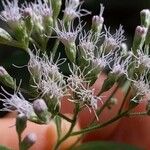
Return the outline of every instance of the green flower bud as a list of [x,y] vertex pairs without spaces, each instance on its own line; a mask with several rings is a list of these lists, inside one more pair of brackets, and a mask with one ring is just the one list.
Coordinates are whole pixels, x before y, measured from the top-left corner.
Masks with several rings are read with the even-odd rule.
[[25,22],[25,26],[28,34],[29,36],[32,32],[33,26],[34,24],[32,18],[32,9],[30,8],[25,8],[23,14],[24,20]]
[[34,111],[39,118],[41,120],[45,122],[46,123],[50,122],[49,121],[50,116],[49,115],[48,108],[44,100],[42,99],[38,99],[33,102],[33,107]]
[[145,26],[143,27],[148,27],[150,23],[150,13],[149,9],[143,9],[140,13],[141,21],[141,25]]
[[107,79],[105,79],[103,84],[102,87],[101,91],[99,92],[102,93],[108,91],[115,83],[118,79],[118,78],[115,74],[109,73]]
[[15,87],[15,83],[13,79],[8,73],[5,69],[4,67],[0,66],[0,81],[5,85],[9,87],[14,88]]
[[60,12],[62,3],[62,0],[48,0],[51,1],[53,10],[53,16],[55,20],[58,16]]
[[52,118],[57,115],[60,111],[60,104],[58,103],[58,99],[53,97],[51,100],[48,96],[47,98],[44,99],[46,99],[46,103],[48,108],[48,111],[52,114],[51,118]]
[[34,145],[37,140],[37,137],[35,133],[29,133],[23,140],[21,143],[21,150],[28,150],[32,145],[33,147],[33,143]]
[[20,135],[22,134],[22,133],[25,129],[27,125],[27,116],[23,114],[19,114],[16,119],[16,130],[19,136]]
[[51,36],[52,30],[51,26],[52,28],[53,26],[53,18],[49,16],[48,17],[44,17],[43,23],[44,25],[45,30],[45,34],[48,36]]
[[137,52],[138,49],[142,49],[145,39],[147,31],[147,28],[141,26],[137,26],[135,30],[135,33],[133,43],[132,49],[134,53],[138,53]]
[[68,58],[71,62],[75,63],[76,59],[76,46],[74,42],[72,43],[68,43],[68,45],[66,45],[65,50],[66,54]]
[[101,15],[101,17],[96,15],[97,16],[93,16],[92,21],[92,27],[91,28],[94,33],[101,33],[101,32],[103,25],[104,19]]

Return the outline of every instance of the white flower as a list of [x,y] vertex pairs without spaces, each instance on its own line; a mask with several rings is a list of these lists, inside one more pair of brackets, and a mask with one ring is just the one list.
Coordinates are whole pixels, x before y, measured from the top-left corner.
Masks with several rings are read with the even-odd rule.
[[43,95],[40,97],[47,96],[52,100],[56,100],[57,103],[59,103],[59,102],[63,96],[67,93],[66,89],[66,85],[64,80],[56,81],[55,80],[55,79],[50,78],[47,76],[43,76],[43,80],[42,78],[38,83],[37,82],[35,87],[37,88],[37,90]]
[[[94,58],[95,52],[98,48],[97,45],[98,41],[99,43],[100,37],[100,36],[98,37],[90,31],[86,33],[85,30],[82,34],[82,31],[79,35],[79,49],[80,47],[81,51],[85,51],[83,52],[86,58],[90,58],[89,57],[92,59]],[[82,52],[81,53],[82,55]]]
[[47,0],[37,0],[33,3],[32,3],[27,4],[26,2],[24,6],[23,4],[21,11],[22,9],[23,14],[26,15],[26,14],[32,17],[32,19],[35,25],[37,24],[41,25],[40,27],[42,28],[44,21],[44,19],[48,17],[52,17],[53,13],[51,5],[52,4],[45,1]]
[[142,50],[137,50],[137,55],[135,55],[132,53],[131,52],[132,57],[133,55],[136,60],[135,63],[136,61],[136,67],[139,68],[141,66],[147,69],[150,69],[150,59],[149,55],[145,54]]
[[71,74],[70,74],[68,78],[67,77],[68,87],[73,91],[75,91],[79,89],[80,88],[84,88],[84,87],[88,82],[87,80],[86,82],[86,77],[88,74],[89,73],[85,74],[85,70],[86,68],[81,71],[80,67],[79,67],[75,65],[73,65],[72,69],[69,65],[69,70]]
[[[148,77],[148,70],[146,70],[143,74],[141,74],[139,78],[137,75],[137,79],[130,79],[128,80],[132,81],[132,85],[131,83],[133,89],[135,93],[135,96],[132,100],[136,102],[137,100],[140,101],[141,101],[143,97],[147,98],[148,100],[150,96],[150,85]],[[136,99],[137,98],[139,99]]]
[[63,79],[63,75],[59,72],[59,70],[58,66],[64,63],[65,59],[59,59],[59,56],[55,62],[53,60],[52,54],[49,59],[48,56],[44,54],[43,55],[42,57],[39,57],[39,52],[36,50],[37,51],[36,54],[32,54],[34,53],[30,51],[30,59],[28,63],[28,69],[30,73],[35,81],[36,82],[42,78],[44,77],[42,76],[46,76],[56,79],[54,80],[59,80]]
[[43,0],[36,0],[36,2],[31,4],[33,5],[32,6],[33,10],[37,16],[47,17],[52,16],[53,11],[52,10],[51,4],[50,4],[45,0],[41,1]]
[[1,94],[3,93],[0,94],[4,97],[4,99],[0,99],[1,102],[2,100],[4,108],[0,109],[0,111],[11,111],[9,112],[15,111],[19,113],[21,113],[25,114],[29,119],[34,112],[33,108],[31,103],[30,103],[26,100],[25,99],[21,93],[19,92],[16,93],[16,92],[13,94],[7,93],[3,88],[3,90],[5,94]]
[[124,34],[123,36],[124,32],[122,25],[120,25],[118,30],[116,30],[116,33],[112,34],[110,32],[110,28],[106,29],[106,27],[104,27],[105,29],[106,35],[105,33],[104,45],[107,51],[114,50],[118,48],[120,48],[121,43],[125,41],[126,40]]
[[107,65],[109,66],[110,64],[114,59],[112,51],[111,51],[107,53],[106,54],[105,49],[101,49],[101,50],[97,52],[97,55],[92,61],[95,67],[97,66],[100,70],[104,70]]
[[18,5],[18,0],[8,1],[10,0],[2,0],[2,2],[4,9],[1,13],[0,16],[0,18],[6,22],[10,25],[12,25],[14,23],[18,23],[20,20],[22,16],[20,12],[20,9]]
[[78,34],[82,29],[81,23],[78,24],[75,28],[74,30],[74,25],[73,23],[75,22],[72,22],[67,26],[66,27],[64,21],[60,20],[58,20],[58,21],[55,28],[52,29],[56,32],[57,36],[57,37],[65,46],[69,44],[70,43],[74,43],[76,41]]
[[64,13],[65,17],[67,17],[67,19],[72,20],[75,18],[80,18],[81,16],[85,16],[92,13],[90,13],[90,12],[86,10],[81,8],[82,4],[83,3],[78,1],[80,0],[66,0],[65,4],[65,8]]
[[119,55],[121,54],[116,53],[114,57],[114,62],[112,68],[109,64],[109,68],[111,69],[111,73],[116,74],[118,76],[126,75],[128,78],[128,69],[130,65],[131,61],[131,55],[125,57],[124,55]]

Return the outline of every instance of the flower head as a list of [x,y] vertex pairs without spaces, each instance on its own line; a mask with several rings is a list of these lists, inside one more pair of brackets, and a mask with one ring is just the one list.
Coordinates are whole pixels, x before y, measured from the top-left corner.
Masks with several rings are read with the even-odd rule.
[[20,10],[19,6],[18,5],[18,0],[8,1],[10,0],[5,0],[5,1],[3,0],[2,2],[4,9],[1,13],[0,16],[0,18],[6,22],[10,25],[15,24],[13,23],[18,23],[20,20],[22,16]]
[[85,74],[85,70],[86,68],[82,70],[80,69],[81,68],[75,65],[73,65],[72,69],[69,65],[69,69],[71,73],[67,79],[68,85],[69,88],[73,91],[75,91],[79,89],[80,88],[84,88],[84,86],[89,82],[87,81],[86,80],[86,75],[87,75],[89,74]]
[[101,49],[101,51],[96,52],[98,53],[96,57],[95,55],[95,57],[92,61],[94,65],[95,66],[99,68],[100,70],[104,70],[107,65],[109,66],[110,63],[114,60],[112,51],[111,51],[107,53],[106,54],[105,49]]
[[23,113],[24,114],[29,118],[30,118],[34,111],[31,103],[30,103],[26,100],[25,99],[21,93],[19,92],[13,94],[7,93],[3,88],[3,90],[5,94],[1,94],[3,93],[0,94],[4,97],[4,99],[0,99],[1,102],[2,100],[4,108],[1,109],[1,111],[11,111],[9,112],[15,111],[19,113]]
[[79,35],[79,48],[81,52],[86,57],[84,58],[89,58],[89,56],[92,60],[94,58],[95,52],[97,49],[97,43],[99,42],[100,38],[98,37],[90,31],[86,33],[85,30],[82,34],[82,31]]
[[137,68],[142,67],[147,68],[145,69],[150,69],[150,59],[149,55],[145,54],[142,50],[138,49],[140,50],[137,50],[137,55],[135,55],[132,53],[131,53],[134,57],[135,58],[136,66]]
[[128,78],[128,69],[131,62],[131,55],[130,55],[126,57],[122,55],[121,56],[117,53],[116,53],[114,58],[114,62],[112,68],[109,64],[109,68],[111,69],[111,73],[112,73],[118,76],[126,75]]
[[124,34],[123,36],[124,32],[122,25],[120,25],[118,30],[116,30],[116,33],[112,34],[110,32],[110,28],[106,29],[106,26],[105,29],[105,33],[106,31],[104,42],[105,47],[107,51],[114,50],[118,48],[120,48],[121,43],[125,41],[126,40]]
[[73,20],[75,18],[80,18],[81,16],[85,16],[89,14],[90,14],[90,12],[86,10],[81,8],[82,4],[83,3],[78,1],[80,0],[66,0],[65,4],[65,8],[64,13],[65,17],[69,20]]
[[[140,77],[137,76],[137,79],[133,80],[129,79],[132,81],[132,86],[136,96],[135,97],[136,98],[138,98],[136,97],[140,98],[140,101],[143,97],[147,97],[145,98],[149,99],[150,93],[150,86],[148,78],[148,71],[145,71],[144,73],[140,75]],[[134,100],[134,98],[133,99],[135,102],[136,100]]]
[[53,61],[52,54],[49,59],[48,56],[44,54],[43,55],[42,57],[39,56],[39,52],[37,50],[36,54],[33,54],[33,52],[30,52],[30,59],[28,63],[28,69],[31,74],[35,80],[35,83],[38,77],[38,80],[44,77],[43,76],[43,75],[46,76],[53,78],[56,80],[60,80],[63,79],[63,75],[59,72],[59,70],[58,66],[62,64],[63,62],[64,64],[65,59],[59,59],[59,56],[55,62]]
[[82,29],[81,23],[80,22],[74,30],[74,25],[72,21],[70,25],[69,23],[69,26],[65,26],[65,25],[64,21],[58,20],[58,23],[57,23],[55,28],[53,29],[56,33],[58,38],[65,46],[69,44],[70,43],[74,43],[76,41],[78,34]]

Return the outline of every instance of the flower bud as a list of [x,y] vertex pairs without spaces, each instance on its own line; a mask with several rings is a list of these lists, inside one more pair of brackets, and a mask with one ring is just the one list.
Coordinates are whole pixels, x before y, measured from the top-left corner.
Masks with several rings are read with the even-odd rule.
[[30,8],[25,8],[22,15],[23,15],[25,23],[26,28],[28,35],[30,35],[32,31],[33,27],[32,13],[32,9]]
[[27,125],[27,116],[22,113],[23,114],[19,114],[16,119],[16,130],[19,135],[23,134],[22,133],[25,129]]
[[93,16],[92,21],[92,27],[91,28],[94,33],[101,33],[101,31],[103,26],[104,20],[105,19],[101,16],[95,15],[97,16]]
[[137,50],[138,49],[142,49],[145,39],[147,31],[147,28],[141,26],[137,26],[135,30],[135,33],[134,37],[132,49],[135,54]]
[[143,9],[140,13],[141,21],[141,25],[145,26],[143,27],[148,27],[150,23],[150,13],[149,9]]
[[23,140],[21,143],[21,150],[28,150],[34,143],[35,145],[36,140],[37,142],[37,137],[35,133],[29,133]]
[[0,82],[1,82],[5,85],[9,87],[14,88],[15,86],[15,82],[14,82],[12,77],[11,77],[5,69],[4,67],[0,66]]
[[103,85],[102,84],[102,88],[100,92],[101,93],[108,91],[113,85],[114,85],[118,78],[115,74],[109,73],[107,79],[105,79]]
[[67,43],[69,44],[65,47],[65,51],[67,56],[70,61],[74,63],[76,60],[76,46],[74,42],[70,43]]
[[55,21],[58,16],[60,12],[62,3],[62,0],[48,0],[51,1],[53,10],[53,15]]
[[46,17],[44,17],[43,20],[44,27],[45,29],[45,33],[47,36],[51,36],[52,30],[52,28],[51,28],[53,25],[53,18],[50,16]]
[[41,120],[45,122],[46,123],[50,122],[49,121],[50,115],[49,117],[48,108],[44,100],[42,99],[38,99],[33,102],[33,107],[34,111],[39,118]]
[[101,3],[100,8],[100,12],[98,17],[98,15],[94,16],[93,15],[92,21],[92,25],[91,29],[92,29],[94,33],[99,33],[100,35],[103,26],[104,20],[104,18],[102,16],[104,11],[104,7]]

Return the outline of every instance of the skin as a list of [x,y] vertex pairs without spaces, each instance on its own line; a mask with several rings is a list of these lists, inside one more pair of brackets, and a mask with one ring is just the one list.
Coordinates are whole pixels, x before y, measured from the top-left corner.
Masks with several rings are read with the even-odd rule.
[[[148,116],[135,116],[133,117],[125,117],[101,129],[92,132],[88,134],[84,137],[83,142],[93,141],[98,140],[104,140],[108,141],[108,140],[125,143],[129,144],[134,145],[145,150],[149,150],[150,144],[149,140],[150,138],[150,132],[149,128],[150,122],[150,117]],[[38,137],[38,141],[36,143],[31,149],[32,150],[40,149],[43,150],[47,149],[51,149],[52,147],[56,142],[57,136],[56,131],[56,127],[53,121],[48,125],[37,125],[33,123],[29,122],[28,121],[28,126],[26,130],[25,131],[23,136],[31,132],[31,131],[36,133]],[[14,127],[9,128],[9,126],[14,125],[15,121],[14,116],[9,115],[1,119],[0,120],[0,133],[4,136],[0,136],[0,144],[2,144],[6,145],[15,149],[17,149],[17,136]],[[101,115],[99,118],[98,122],[101,123],[111,118],[118,112],[118,108],[120,108],[124,95],[123,91],[120,89],[116,92],[115,96],[118,100],[118,101],[110,110],[106,108],[106,109]],[[93,112],[90,113],[88,109],[86,108],[80,113],[79,117],[79,121],[81,128],[87,127],[93,117],[95,116]],[[68,101],[68,97],[64,97],[62,100],[62,110],[60,110],[64,113],[73,113],[73,107],[72,103]],[[74,136],[66,140],[61,146],[61,150],[65,150],[71,146],[78,138],[78,136]],[[96,82],[93,86],[94,89],[95,87],[95,94],[97,94],[103,82],[106,77],[105,75],[101,75],[101,76]],[[146,101],[142,101],[144,102],[140,104],[133,110],[136,112],[141,112],[145,111],[146,103]],[[66,133],[70,125],[68,122],[63,120],[62,127],[63,135]],[[103,98],[103,103],[111,93],[114,90],[115,86],[103,95],[107,96]],[[74,129],[75,131],[79,130],[79,125],[77,124]],[[125,108],[129,107],[128,106],[128,99],[126,104],[125,103]],[[98,106],[102,106],[101,102]],[[129,99],[130,97],[127,98]]]
[[[31,150],[51,150],[56,143],[57,138],[57,134],[56,127],[55,123],[52,121],[47,125],[39,125],[29,121],[28,120],[27,127],[23,133],[22,138],[29,133],[34,132],[37,136],[37,140],[35,144],[29,149]],[[18,150],[18,141],[17,134],[15,128],[15,114],[9,113],[11,114],[9,114],[3,118],[0,119],[0,134],[4,136],[0,136],[0,144],[3,145],[4,145],[15,150]],[[69,138],[64,142],[61,144],[60,149],[61,150],[65,150],[71,146],[79,137],[80,136],[75,136]],[[64,120],[62,120],[62,135],[66,134],[70,126],[70,123]],[[78,131],[80,127],[79,126],[77,123],[73,131]],[[70,118],[70,115],[69,116]]]

